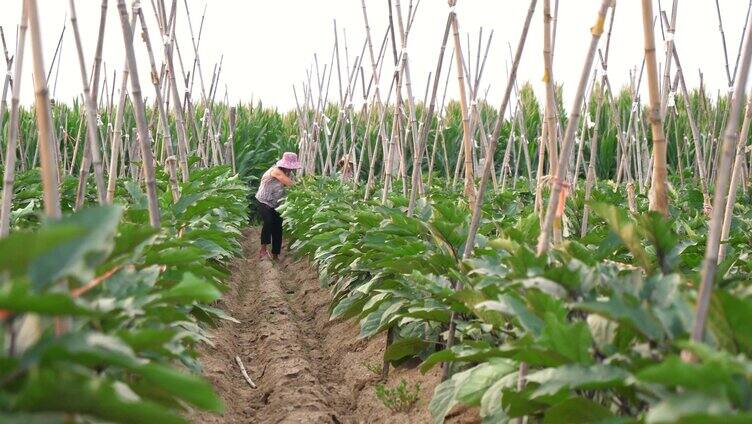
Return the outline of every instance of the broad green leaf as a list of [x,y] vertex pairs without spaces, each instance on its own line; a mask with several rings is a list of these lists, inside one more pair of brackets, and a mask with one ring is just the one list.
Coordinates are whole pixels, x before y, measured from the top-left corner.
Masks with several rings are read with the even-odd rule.
[[443,424],[446,415],[458,402],[456,398],[458,392],[462,385],[470,375],[471,369],[455,374],[449,379],[436,386],[433,396],[428,407],[430,413],[434,424]]
[[399,339],[387,347],[384,353],[384,361],[396,361],[409,356],[416,356],[429,345],[423,339],[416,337],[411,337],[409,338]]
[[586,323],[580,321],[575,323],[561,322],[553,313],[547,313],[545,317],[545,324],[542,334],[543,343],[549,346],[551,350],[555,351],[564,356],[573,362],[584,364],[591,364],[593,361],[590,352],[593,342],[589,329]]
[[603,422],[614,415],[605,407],[588,399],[580,397],[574,397],[566,400],[553,406],[546,411],[542,424],[598,423]]
[[186,421],[158,404],[139,399],[125,384],[99,377],[87,376],[69,371],[55,371],[47,369],[31,370],[30,375],[13,406],[13,410],[28,412],[66,412],[83,414],[114,422],[139,424],[146,423],[182,424]]
[[650,424],[657,423],[675,423],[675,422],[720,424],[731,423],[749,423],[752,419],[752,413],[736,415],[726,399],[715,395],[688,392],[680,395],[670,395],[651,407],[646,416],[646,422]]
[[470,376],[460,385],[456,395],[457,400],[462,403],[468,405],[479,405],[485,391],[501,378],[517,370],[518,366],[517,362],[502,358],[490,358],[489,360],[471,369]]
[[81,235],[58,246],[36,257],[30,265],[29,276],[36,289],[42,289],[65,277],[72,277],[81,282],[87,282],[95,277],[95,267],[102,263],[113,250],[116,229],[122,213],[122,208],[118,206],[104,206],[84,209],[74,214],[49,223],[48,227],[53,229],[63,227],[63,228],[76,227],[83,229]]
[[15,281],[5,285],[0,291],[0,308],[17,313],[31,312],[44,315],[92,316],[97,314],[96,310],[90,306],[85,304],[82,300],[73,299],[69,294],[59,293],[45,293],[39,294],[30,292],[28,284],[20,281]]
[[624,210],[615,206],[601,203],[593,203],[591,206],[594,212],[606,221],[613,232],[620,238],[622,242],[632,254],[639,265],[647,271],[651,271],[652,267],[647,253],[641,244],[642,238],[633,220],[627,217]]
[[215,301],[221,297],[221,292],[212,284],[201,279],[190,273],[184,273],[181,281],[176,285],[162,292],[161,293],[161,299],[168,301],[182,303],[190,303],[197,301],[208,303]]
[[548,395],[552,395],[563,389],[594,389],[624,386],[626,377],[630,375],[622,369],[614,366],[597,364],[597,365],[586,366],[577,364],[572,364],[554,368],[549,368],[530,374],[527,379],[540,385],[532,394],[532,398]]

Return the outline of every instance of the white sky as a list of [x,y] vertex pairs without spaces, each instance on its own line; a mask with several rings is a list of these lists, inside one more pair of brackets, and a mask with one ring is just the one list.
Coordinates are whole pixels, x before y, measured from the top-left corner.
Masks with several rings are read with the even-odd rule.
[[[264,104],[286,110],[295,108],[291,85],[296,84],[300,92],[306,69],[313,64],[313,54],[317,52],[321,67],[330,60],[333,40],[333,19],[337,20],[342,48],[343,80],[346,80],[343,34],[346,30],[350,64],[359,55],[365,34],[360,0],[188,0],[196,32],[204,5],[208,4],[203,38],[200,46],[201,62],[207,89],[214,65],[225,54],[219,96],[224,98],[226,84],[230,101],[262,100]],[[516,46],[529,0],[460,0],[457,6],[463,49],[467,48],[466,32],[470,32],[470,45],[474,72],[479,30],[483,26],[485,38],[492,29],[494,34],[481,88],[492,85],[487,99],[493,104],[499,103],[506,80],[506,66],[509,57],[508,42]],[[714,0],[679,1],[676,42],[688,84],[692,88],[699,84],[698,68],[702,68],[706,85],[713,93],[727,86],[722,47]],[[557,82],[564,82],[566,96],[577,84],[594,19],[600,0],[560,0],[554,71]],[[433,71],[448,11],[446,0],[422,0],[409,41],[409,48],[414,94],[417,99],[423,98],[428,73]],[[609,63],[609,76],[615,88],[628,83],[629,69],[639,66],[643,53],[641,6],[639,0],[618,0]],[[542,0],[539,0],[519,72],[519,81],[531,81],[538,92],[542,93]],[[63,53],[56,95],[59,100],[69,101],[81,92],[81,80],[69,21],[63,44]],[[39,0],[46,66],[50,63],[68,7],[68,0]],[[730,60],[733,69],[749,0],[720,0]],[[120,73],[123,62],[123,42],[115,0],[110,0],[104,52],[109,84],[115,69]],[[88,68],[92,65],[101,0],[76,0]],[[16,28],[20,17],[21,0],[0,0],[0,21],[13,55]],[[366,0],[376,50],[388,24],[386,0]],[[178,0],[178,36],[185,65],[190,68],[193,57],[183,1]],[[138,36],[136,46],[141,62],[140,77],[146,95],[152,97],[145,47]],[[27,44],[22,101],[26,103],[32,99],[30,50]],[[150,1],[143,0],[152,38],[158,46],[158,29],[154,20]],[[657,27],[659,61],[663,59],[663,44]],[[337,87],[335,74],[330,99],[336,99]],[[450,83],[450,94],[458,86],[454,78]],[[409,0],[402,0],[405,18]],[[370,70],[370,62],[367,58],[363,68]],[[670,7],[671,0],[663,0],[664,7]],[[392,64],[383,68],[392,71]]]

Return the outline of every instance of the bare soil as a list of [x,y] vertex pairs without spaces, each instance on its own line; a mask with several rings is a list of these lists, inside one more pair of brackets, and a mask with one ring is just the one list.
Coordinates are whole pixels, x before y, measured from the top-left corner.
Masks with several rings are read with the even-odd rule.
[[[428,405],[435,387],[440,382],[440,370],[436,368],[424,376],[414,365],[392,369],[386,383],[391,388],[405,378],[411,388],[416,382],[421,384],[420,398],[408,413],[393,413],[376,397],[374,388],[381,378],[366,366],[380,364],[385,345],[385,335],[380,335],[370,339],[358,339],[359,327],[356,321],[328,320],[329,292],[320,286],[317,271],[304,259],[297,259],[284,252],[280,263],[257,259],[259,229],[249,229],[244,232],[243,245],[244,255],[232,264],[230,286],[219,305],[241,323],[226,322],[214,330],[212,337],[213,347],[207,345],[199,349],[205,377],[212,382],[224,401],[226,409],[222,416],[193,412],[188,417],[195,423],[431,423]],[[462,423],[478,422],[477,411],[457,411],[447,422]],[[234,358],[240,356],[251,378],[258,387],[254,389],[245,381]]]

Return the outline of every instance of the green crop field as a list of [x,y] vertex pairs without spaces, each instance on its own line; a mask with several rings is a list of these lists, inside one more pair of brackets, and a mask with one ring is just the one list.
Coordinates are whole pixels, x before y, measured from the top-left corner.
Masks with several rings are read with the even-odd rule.
[[[173,26],[197,23],[186,2],[157,0],[148,5],[102,0],[102,21],[78,22],[74,0],[69,2],[68,54],[77,51],[84,90],[69,103],[50,96],[58,54],[42,50],[37,0],[12,1],[23,10],[16,34],[2,30],[7,69],[0,112],[0,168],[4,173],[0,217],[0,423],[318,422],[317,405],[328,408],[323,422],[752,423],[752,149],[752,99],[746,95],[752,57],[752,15],[747,14],[736,60],[725,53],[731,91],[713,93],[707,86],[687,87],[673,35],[677,2],[634,2],[645,18],[634,41],[645,49],[627,84],[612,86],[608,61],[616,2],[603,0],[585,14],[596,23],[582,40],[590,48],[567,62],[581,72],[579,81],[554,81],[551,59],[559,2],[530,0],[519,39],[510,40],[507,73],[485,78],[502,87],[500,102],[485,95],[482,79],[491,41],[479,36],[477,48],[459,36],[462,9],[449,9],[445,31],[428,48],[439,53],[423,93],[412,81],[407,37],[422,2],[385,1],[390,16],[384,34],[372,32],[365,0],[361,2],[365,26],[359,51],[337,37],[329,54],[317,58],[293,93],[295,107],[286,112],[260,101],[231,102],[219,95],[222,62],[202,76],[193,26],[188,40],[177,40]],[[264,173],[286,152],[296,152],[302,165],[278,210],[284,220],[285,258],[269,265],[255,253],[260,218],[254,198]],[[517,75],[519,63],[539,53],[526,44],[532,18],[542,22],[544,81]],[[100,65],[106,13],[124,44],[104,47],[124,56],[120,75],[107,81]],[[337,398],[337,384],[349,393],[346,355],[365,351],[353,402]],[[78,25],[96,28],[99,23],[96,52],[82,49]],[[303,339],[265,357],[260,345]],[[282,398],[280,384],[315,397]],[[305,299],[323,293],[325,300],[307,312]],[[334,332],[343,347],[333,355],[327,340]],[[267,405],[290,407],[283,419]],[[20,102],[21,93],[34,91],[33,102]],[[319,284],[299,291],[306,277]],[[650,18],[671,29],[663,34]]]

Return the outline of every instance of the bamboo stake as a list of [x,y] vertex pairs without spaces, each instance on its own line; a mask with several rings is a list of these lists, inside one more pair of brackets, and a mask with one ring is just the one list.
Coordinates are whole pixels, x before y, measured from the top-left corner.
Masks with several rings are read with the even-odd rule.
[[173,202],[177,202],[180,197],[180,192],[177,181],[177,173],[176,164],[177,160],[174,156],[173,146],[168,117],[162,95],[162,87],[157,70],[145,17],[144,17],[142,8],[139,6],[132,12],[138,16],[140,21],[142,30],[142,37],[147,49],[150,64],[152,81],[155,92],[155,97],[158,108],[159,115],[159,119],[162,125],[163,138],[165,145],[168,157],[166,161]]
[[[95,97],[96,89],[93,93],[89,84],[79,29],[78,24],[74,0],[70,0],[69,5],[71,16],[70,18],[75,40],[81,77],[82,79],[84,103],[86,110],[86,116],[87,136],[89,143],[89,153],[94,170],[99,204],[107,204],[106,193],[106,188],[104,180],[98,134],[97,133],[97,114]],[[76,205],[78,210],[83,204],[85,185],[86,185],[85,178],[86,172],[81,172],[85,179],[78,184],[80,188],[77,196]],[[89,167],[84,158],[84,165],[82,165],[82,169]],[[104,30],[103,25],[100,28],[100,39]],[[106,5],[103,6],[106,12]]]
[[420,171],[424,148],[433,117],[438,89],[440,81],[441,70],[443,66],[444,55],[451,26],[451,18],[448,18],[443,36],[434,78],[433,79],[433,84],[430,104],[425,114],[421,131],[417,136],[418,140],[417,150],[414,154],[413,160],[412,187],[408,208],[408,216],[412,215],[413,210],[416,202],[417,188],[420,182]]
[[[0,125],[3,119],[7,108],[7,100],[8,89],[11,88],[11,72],[13,63],[13,59],[9,57],[4,33],[2,28],[0,25],[0,38],[2,42],[6,65],[6,75],[4,79],[2,92],[2,96],[0,99]],[[4,164],[5,160],[0,151],[0,164]],[[14,150],[12,154],[16,154]]]
[[544,120],[545,124],[544,139],[549,157],[549,165],[548,172],[550,176],[556,174],[556,167],[558,163],[558,151],[557,132],[555,111],[556,107],[555,102],[555,95],[554,80],[552,66],[552,47],[551,24],[552,20],[550,8],[550,0],[543,0],[544,38],[544,45],[543,49],[544,67],[545,99]]
[[467,98],[464,74],[462,48],[459,36],[459,26],[457,16],[454,10],[457,0],[449,0],[450,11],[449,18],[451,22],[453,33],[455,60],[459,87],[460,105],[462,114],[463,130],[463,146],[465,171],[464,175],[465,179],[464,194],[467,198],[471,209],[475,207],[476,197],[474,182],[472,155],[473,150],[467,102]]
[[[113,131],[110,164],[108,176],[107,195],[108,202],[113,202],[116,188],[117,174],[117,167],[118,157],[122,148],[122,131],[124,118],[124,114],[127,98],[127,86],[130,73],[126,57],[124,61],[118,105],[116,114],[114,130]],[[130,22],[130,28],[134,31],[137,22],[136,18],[136,14],[133,14]]]
[[127,58],[128,67],[130,71],[131,93],[137,127],[138,136],[143,164],[143,170],[146,187],[150,220],[151,227],[160,228],[160,220],[157,197],[153,155],[150,136],[146,121],[146,117],[143,98],[142,96],[135,54],[133,47],[131,26],[128,20],[128,14],[124,0],[118,0],[117,6],[119,12]]
[[[665,25],[668,33],[668,37],[665,37],[665,42],[666,54],[663,69],[663,89],[661,99],[661,104],[660,108],[661,112],[661,116],[665,119],[667,104],[670,88],[670,75],[673,56],[674,40],[674,36],[676,28],[676,19],[678,4],[678,0],[673,0],[672,13],[670,23],[666,20],[661,20]],[[662,15],[666,16],[664,11],[659,11]]]
[[[505,91],[491,138],[487,148],[486,159],[477,193],[478,197],[476,202],[472,206],[472,216],[462,257],[464,259],[471,257],[475,244],[475,240],[479,226],[484,195],[490,174],[493,172],[493,161],[489,159],[494,156],[496,150],[505,112],[508,106],[517,73],[518,68],[524,48],[533,14],[538,0],[531,0],[512,66],[509,75]],[[456,314],[452,312],[450,320],[446,349],[450,349],[454,345],[456,322]],[[449,375],[449,367],[445,365],[443,374],[444,381]],[[455,290],[461,290],[461,282],[457,281],[454,285]],[[458,70],[462,67],[458,66]]]
[[706,210],[710,204],[710,200],[705,167],[702,163],[702,159],[704,155],[699,128],[695,120],[695,118],[690,106],[690,97],[684,77],[676,46],[673,49],[674,58],[677,68],[677,74],[681,90],[685,101],[684,103],[688,120],[692,134],[695,154],[695,165],[697,169],[697,174],[700,181],[700,186],[703,196],[705,206]]
[[716,7],[720,33],[723,50],[725,63],[725,68],[728,82],[728,86],[731,87],[733,83],[733,81],[730,70],[728,57],[727,46],[724,29],[723,28],[722,17],[720,9],[719,1],[717,0],[715,2]]
[[[169,34],[169,42],[164,44],[164,59],[167,71],[169,90],[173,99],[176,128],[178,139],[178,158],[183,182],[189,181],[189,170],[187,158],[190,149],[186,132],[186,127],[184,113],[180,100],[180,94],[178,91],[176,79],[172,47],[176,44],[175,37],[176,25],[172,24]],[[177,8],[177,0],[173,0],[171,11],[174,21]],[[168,35],[163,32],[163,36]]]
[[45,214],[52,219],[57,219],[61,217],[60,196],[58,182],[58,168],[55,160],[54,147],[52,141],[52,118],[43,57],[43,52],[38,11],[36,0],[25,0],[27,9],[30,40],[33,62],[33,76],[35,87],[35,104],[37,116],[39,156],[40,160]]
[[549,250],[551,232],[554,226],[554,222],[559,220],[562,216],[564,203],[567,195],[567,188],[565,178],[574,136],[579,120],[584,93],[589,77],[598,43],[603,32],[606,14],[611,2],[610,0],[603,0],[600,6],[596,23],[591,29],[592,35],[589,48],[587,53],[568,121],[562,145],[561,153],[553,182],[549,200],[537,246],[537,255],[543,255]]
[[660,212],[663,216],[668,216],[667,172],[666,166],[667,160],[667,143],[664,135],[662,118],[660,108],[660,99],[657,64],[655,50],[655,41],[653,25],[653,13],[651,0],[642,0],[643,24],[645,47],[645,55],[650,107],[650,121],[652,130],[653,148],[652,178],[649,197],[650,203],[650,210]]
[[[697,307],[691,337],[693,341],[699,342],[703,340],[705,325],[707,319],[719,255],[719,250],[723,223],[725,199],[728,194],[730,173],[735,152],[734,145],[739,139],[738,127],[739,119],[739,113],[744,97],[752,56],[752,30],[748,29],[745,35],[741,65],[735,84],[730,107],[730,114],[724,134],[721,150],[722,150],[714,192],[712,216],[710,221],[705,254],[700,276],[701,283],[698,292]],[[684,351],[682,357],[686,360],[693,360],[692,355]]]
[[27,30],[28,26],[28,9],[22,1],[22,16],[18,31],[14,70],[15,79],[12,89],[11,106],[8,124],[8,137],[6,147],[6,160],[4,169],[2,205],[0,207],[0,238],[4,238],[9,234],[10,228],[10,218],[14,191],[16,151],[19,132],[19,101],[22,77],[22,72]]

